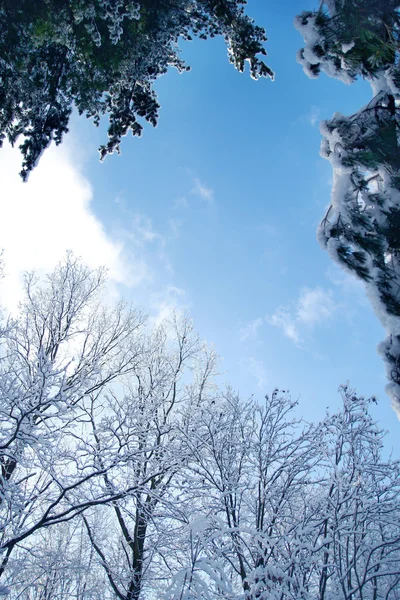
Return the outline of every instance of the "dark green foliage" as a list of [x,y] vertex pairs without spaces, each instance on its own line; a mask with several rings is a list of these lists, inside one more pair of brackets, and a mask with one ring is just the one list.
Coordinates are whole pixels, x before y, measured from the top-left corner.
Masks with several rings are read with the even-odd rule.
[[392,209],[388,214],[386,223],[381,229],[382,234],[386,237],[390,249],[395,252],[400,252],[400,208],[396,210]]
[[308,77],[317,77],[321,72],[350,84],[360,76],[371,83],[374,97],[368,105],[349,118],[336,113],[331,120],[323,122],[321,129],[324,137],[320,153],[332,163],[334,178],[331,204],[318,229],[318,240],[328,250],[333,259],[363,280],[374,308],[389,336],[380,346],[379,351],[384,358],[390,383],[387,388],[395,406],[400,406],[400,146],[400,0],[321,0],[318,11],[304,11],[294,22],[304,39],[304,46],[297,56]]
[[399,0],[324,0],[317,12],[305,11],[297,19],[297,25],[300,29],[306,26],[311,21],[320,38],[314,42],[312,49],[315,59],[307,65],[318,76],[320,69],[327,70],[331,76],[334,71],[338,77],[344,70],[352,79],[359,75],[366,77],[376,77],[381,71],[396,65],[396,76],[399,76],[398,65],[398,57],[400,20],[399,16],[400,4]]
[[366,261],[366,257],[365,253],[358,251],[352,249],[351,246],[340,244],[337,248],[337,252],[339,259],[346,265],[349,270],[356,272],[361,279],[368,281],[371,279],[368,269],[365,265]]
[[129,132],[140,137],[143,127],[141,120],[157,125],[159,104],[152,86],[157,78],[173,66],[182,72],[188,68],[180,58],[178,44],[180,39],[190,40],[194,36],[205,38],[220,35],[224,37],[229,48],[230,61],[242,72],[248,60],[252,77],[273,77],[272,70],[258,57],[266,54],[263,44],[266,39],[264,29],[257,26],[245,15],[242,0],[70,0],[3,0],[0,4],[0,143],[7,138],[13,145],[21,134],[25,138],[20,147],[23,157],[22,178],[26,178],[52,140],[59,144],[67,131],[69,119],[73,106],[97,125],[104,114],[109,117],[108,142],[100,147],[100,158],[119,149],[121,138]]
[[324,242],[327,246],[330,239],[335,239],[336,258],[348,269],[357,274],[359,278],[374,285],[379,296],[388,314],[400,316],[400,303],[397,297],[399,272],[398,261],[400,250],[400,208],[398,198],[400,159],[398,140],[400,126],[398,110],[395,106],[391,95],[380,93],[363,109],[351,117],[336,116],[324,125],[327,136],[324,147],[326,157],[333,161],[334,166],[345,170],[340,176],[348,176],[348,183],[339,196],[333,198],[334,212],[330,211],[329,217],[323,221]]

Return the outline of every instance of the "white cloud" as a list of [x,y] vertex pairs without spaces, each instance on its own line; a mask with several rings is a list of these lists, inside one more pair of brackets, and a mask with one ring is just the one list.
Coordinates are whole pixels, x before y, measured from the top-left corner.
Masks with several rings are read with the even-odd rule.
[[282,329],[284,335],[293,341],[298,346],[300,342],[300,338],[297,325],[295,320],[287,309],[283,307],[279,307],[272,316],[266,320],[272,325]]
[[300,346],[302,334],[322,323],[324,323],[332,319],[339,306],[334,300],[331,290],[323,290],[320,286],[312,289],[308,288],[303,288],[291,311],[288,307],[280,307],[266,320],[272,325],[281,328],[285,336],[292,340],[296,345]]
[[154,242],[159,242],[161,246],[165,246],[165,240],[163,236],[159,233],[155,231],[152,222],[148,217],[136,213],[133,217],[132,225],[133,237],[137,245],[143,245]]
[[263,391],[265,391],[268,381],[267,371],[263,362],[260,360],[253,357],[246,357],[240,362],[245,369],[252,377],[256,379],[258,388]]
[[183,314],[188,307],[185,291],[170,283],[173,270],[167,251],[168,242],[178,236],[181,222],[177,219],[171,219],[166,236],[156,229],[151,219],[132,210],[122,197],[115,198],[112,234],[106,232],[101,222],[94,214],[91,205],[93,193],[90,183],[78,168],[81,152],[72,147],[70,136],[59,148],[51,147],[44,153],[39,165],[32,173],[27,183],[23,183],[19,176],[21,158],[19,152],[7,146],[0,150],[0,176],[2,183],[2,193],[0,201],[0,249],[4,248],[4,261],[6,277],[0,284],[0,305],[12,311],[17,307],[20,296],[23,272],[35,269],[43,273],[51,270],[65,255],[66,251],[70,250],[92,269],[102,265],[107,266],[110,283],[107,291],[112,300],[118,292],[116,285],[120,283],[135,288],[135,302],[142,302],[150,314],[150,324],[158,324],[164,319],[171,319],[174,313]]
[[310,110],[307,116],[307,119],[309,123],[313,126],[315,126],[320,120],[321,111],[319,107],[315,106],[311,106]]
[[205,201],[210,204],[214,204],[214,191],[206,186],[199,178],[194,178],[194,188],[192,189],[192,193],[198,196]]
[[157,326],[162,322],[166,320],[172,320],[174,314],[178,315],[182,315],[188,311],[188,305],[185,290],[172,285],[168,285],[161,291],[153,294],[150,300],[150,307],[151,311],[150,322],[153,325]]
[[337,307],[332,297],[332,293],[330,290],[326,291],[319,287],[312,289],[304,288],[301,292],[297,307],[296,321],[301,324],[305,324],[313,326],[325,321],[331,319]]
[[257,337],[260,330],[264,322],[264,318],[257,318],[242,327],[240,331],[240,341],[244,342],[247,341],[257,341]]
[[184,209],[188,208],[189,204],[187,199],[184,197],[179,197],[175,199],[173,203],[173,209],[177,210],[180,209]]
[[167,251],[168,242],[179,237],[181,221],[172,218],[168,223],[169,229],[166,234],[161,233],[154,228],[152,219],[143,214],[134,211],[124,202],[117,201],[121,213],[114,220],[119,223],[115,233],[123,243],[129,257],[129,261],[132,266],[132,272],[140,276],[140,282],[155,282],[161,274],[167,272],[170,276],[174,270]]
[[176,219],[172,219],[172,218],[168,220],[168,223],[169,227],[172,237],[172,238],[176,239],[180,237],[182,225],[182,220]]
[[133,283],[144,275],[144,265],[133,278],[131,269],[122,255],[122,245],[111,238],[93,212],[90,205],[93,195],[90,183],[81,173],[76,163],[76,154],[69,141],[57,148],[53,146],[46,150],[38,166],[31,175],[27,183],[23,183],[19,176],[21,157],[18,150],[6,145],[0,151],[0,176],[2,184],[2,193],[0,203],[0,247],[4,249],[5,272],[7,276],[2,291],[2,304],[10,308],[15,305],[19,295],[21,278],[24,271],[33,269],[42,270],[50,270],[65,254],[66,250],[71,250],[92,268],[103,265],[109,269],[109,278],[115,282]]

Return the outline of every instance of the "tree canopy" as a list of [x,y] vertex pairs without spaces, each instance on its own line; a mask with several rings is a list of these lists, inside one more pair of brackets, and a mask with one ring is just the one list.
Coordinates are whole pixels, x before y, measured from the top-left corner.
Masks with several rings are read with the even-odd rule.
[[304,11],[296,20],[296,26],[305,37],[306,47],[299,51],[299,59],[310,76],[318,76],[321,70],[348,83],[353,82],[358,75],[370,80],[381,77],[383,72],[390,69],[390,75],[398,84],[400,75],[398,58],[400,18],[399,14],[400,4],[398,0],[323,0],[317,11]]
[[97,125],[105,114],[109,117],[108,141],[99,148],[101,159],[119,149],[121,138],[129,132],[138,136],[143,132],[142,118],[153,125],[157,124],[159,105],[153,86],[156,79],[173,66],[181,72],[189,68],[179,56],[179,39],[191,40],[194,35],[203,39],[223,35],[228,47],[229,59],[240,72],[248,61],[252,78],[273,77],[272,71],[260,57],[265,56],[265,30],[257,25],[244,12],[244,0],[105,0],[5,0],[0,5],[0,143],[6,138],[13,144],[23,135],[21,150],[23,158],[21,176],[25,180],[53,139],[58,145],[67,131],[73,106]]
[[371,83],[374,98],[355,114],[349,117],[336,113],[331,120],[322,122],[321,131],[324,137],[321,147],[321,155],[332,163],[334,174],[331,204],[318,229],[318,238],[321,244],[343,268],[363,280],[375,311],[388,333],[387,339],[380,344],[379,350],[385,360],[389,382],[388,390],[396,410],[400,409],[400,161],[399,147],[400,127],[400,59],[399,46],[400,20],[398,0],[325,0],[316,12],[303,12],[296,20],[296,26],[304,37],[305,47],[298,53],[298,59],[310,77],[317,77],[321,71],[346,83],[352,83],[359,75]]
[[242,399],[230,389],[217,386],[217,356],[196,334],[191,322],[181,315],[151,326],[141,312],[120,303],[103,306],[104,271],[91,271],[69,254],[46,278],[31,273],[25,277],[23,299],[16,314],[0,319],[0,596],[30,600],[239,600],[399,600],[400,575],[400,461],[383,458],[384,433],[369,414],[373,400],[359,396],[347,385],[340,387],[342,406],[312,425],[296,417],[296,405],[287,391],[276,390],[262,399]]
[[[23,158],[21,176],[25,181],[52,140],[58,145],[67,131],[73,107],[98,125],[103,117],[108,118],[108,140],[99,148],[101,159],[120,148],[121,139],[129,132],[139,137],[146,121],[156,126],[160,106],[153,85],[171,66],[183,72],[189,68],[180,56],[179,41],[220,36],[226,40],[230,62],[241,72],[248,61],[252,78],[273,77],[273,73],[264,60],[266,34],[244,11],[245,0],[39,0],[3,0],[0,6],[0,144],[7,139],[12,145],[22,138],[20,146]],[[298,54],[298,60],[310,77],[317,77],[321,72],[350,84],[360,76],[371,83],[374,99],[349,118],[339,114],[322,124],[323,139],[321,154],[331,162],[334,172],[332,202],[319,227],[318,238],[321,244],[340,265],[363,280],[375,310],[389,335],[380,346],[390,382],[388,389],[395,406],[400,406],[400,210],[399,107],[400,103],[399,0],[323,0],[318,10],[303,12],[296,20],[296,26],[304,37],[305,45]]]

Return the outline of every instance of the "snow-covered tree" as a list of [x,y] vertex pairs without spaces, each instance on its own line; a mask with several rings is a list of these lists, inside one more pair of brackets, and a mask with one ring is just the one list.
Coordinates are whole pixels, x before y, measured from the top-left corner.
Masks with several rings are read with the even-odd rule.
[[309,77],[316,77],[322,71],[349,84],[360,76],[370,81],[374,98],[354,115],[347,117],[337,113],[331,120],[322,123],[321,131],[324,136],[320,153],[332,163],[334,178],[331,204],[319,227],[318,239],[337,263],[363,280],[374,309],[388,333],[388,337],[380,346],[379,350],[386,363],[389,382],[388,389],[395,409],[400,412],[400,171],[399,145],[400,59],[399,51],[400,3],[396,0],[325,0],[317,12],[305,12],[296,19],[296,26],[304,37],[306,46],[299,52],[299,60]]
[[[105,600],[112,598],[138,599],[144,589],[159,591],[163,581],[170,578],[169,553],[175,545],[186,514],[179,502],[179,478],[193,451],[188,443],[189,431],[195,429],[198,412],[214,395],[215,354],[197,336],[190,321],[181,317],[150,330],[141,312],[120,304],[109,307],[102,295],[105,279],[104,270],[91,271],[69,254],[44,281],[34,274],[26,274],[24,296],[16,316],[5,320],[1,329],[0,384],[1,449],[0,456],[0,575],[4,583],[0,590],[10,590],[11,597]],[[23,563],[24,575],[19,575]]]
[[245,14],[242,0],[96,0],[7,0],[0,4],[0,142],[7,138],[13,145],[21,134],[24,138],[20,147],[23,158],[22,179],[26,179],[52,140],[58,145],[66,132],[73,106],[98,125],[103,115],[109,116],[108,142],[100,147],[101,158],[119,149],[121,138],[129,132],[139,136],[143,128],[141,118],[156,126],[159,106],[152,84],[172,66],[182,72],[188,68],[179,56],[179,39],[191,40],[193,36],[202,38],[223,36],[227,43],[230,60],[240,72],[248,61],[252,77],[273,77],[272,70],[258,57],[266,54],[263,44],[266,39],[264,30]]
[[164,325],[156,329],[146,342],[142,358],[130,375],[126,377],[122,389],[106,395],[102,402],[94,402],[88,415],[92,429],[94,453],[101,468],[104,456],[114,456],[120,468],[104,474],[104,482],[111,495],[115,495],[121,487],[121,482],[128,481],[131,491],[120,499],[112,502],[102,508],[95,508],[83,516],[89,539],[97,555],[97,560],[107,575],[112,593],[121,600],[137,600],[147,595],[158,597],[163,584],[170,576],[169,560],[173,565],[173,555],[186,512],[180,500],[180,481],[193,452],[186,440],[197,427],[199,414],[213,393],[214,353],[208,350],[195,334],[191,323],[185,319],[175,319],[168,328]]
[[347,600],[362,599],[400,598],[400,461],[384,461],[382,452],[384,433],[373,420],[368,411],[369,400],[358,397],[347,385],[341,388],[343,408],[337,413],[327,417],[322,424],[321,434],[321,460],[317,468],[322,477],[321,484],[314,486],[306,522],[299,532],[299,548],[308,555],[307,591],[321,600],[336,598]]
[[1,332],[0,351],[0,577],[4,573],[9,557],[16,546],[44,527],[69,519],[97,501],[104,501],[109,492],[101,487],[96,488],[95,480],[103,476],[105,470],[116,465],[105,458],[101,467],[84,448],[83,421],[88,400],[117,378],[132,370],[142,351],[142,331],[144,320],[142,314],[121,304],[113,308],[106,307],[100,302],[105,273],[101,270],[92,272],[68,254],[43,284],[33,273],[26,276],[24,294],[17,316],[5,322]]
[[95,553],[88,540],[83,524],[78,518],[70,522],[65,522],[47,529],[42,529],[27,543],[16,548],[11,558],[7,575],[9,585],[8,599],[42,600],[109,600],[107,577],[95,560]]
[[102,302],[103,271],[90,271],[69,255],[44,282],[34,275],[26,275],[24,298],[16,316],[2,321],[0,344],[0,595],[31,600],[237,600],[400,600],[400,462],[382,458],[383,433],[369,415],[370,400],[358,397],[348,386],[341,387],[342,407],[313,426],[294,418],[295,404],[287,393],[276,390],[261,403],[252,398],[244,402],[230,390],[221,393],[214,383],[215,355],[199,339],[188,320],[178,318],[150,331],[141,313],[124,306],[109,307]]
[[182,557],[182,568],[176,572],[165,596],[169,600],[229,599],[264,600],[362,600],[398,600],[400,579],[400,465],[398,461],[385,461],[382,456],[382,433],[367,412],[370,400],[357,397],[350,388],[342,387],[343,408],[313,428],[295,420],[291,414],[294,404],[287,395],[276,392],[261,406],[252,400],[244,405],[230,394],[215,411],[208,412],[197,432],[204,444],[192,465],[192,477],[187,480],[187,493],[192,497],[193,515],[187,529],[186,563]]

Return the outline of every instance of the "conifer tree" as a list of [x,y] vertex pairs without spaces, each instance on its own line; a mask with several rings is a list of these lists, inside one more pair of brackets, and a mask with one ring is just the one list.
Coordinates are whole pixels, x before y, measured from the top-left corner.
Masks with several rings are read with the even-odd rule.
[[299,51],[298,59],[309,77],[317,77],[321,71],[346,83],[352,83],[358,77],[362,77],[371,83],[374,99],[349,118],[337,113],[332,119],[321,124],[321,131],[324,136],[320,154],[329,160],[333,166],[334,178],[331,204],[318,229],[318,239],[337,263],[363,280],[374,308],[389,336],[380,345],[379,350],[385,360],[389,382],[388,390],[395,408],[400,411],[400,162],[399,144],[400,124],[400,66],[399,62],[400,2],[396,0],[324,0],[317,12],[303,12],[296,20],[296,26],[304,37],[305,47]]
[[266,39],[264,29],[258,26],[244,13],[243,0],[34,0],[4,0],[0,4],[0,145],[6,138],[13,145],[20,136],[24,138],[20,147],[23,158],[21,176],[25,180],[53,139],[58,145],[67,131],[73,106],[97,125],[105,114],[109,117],[108,141],[99,148],[101,159],[119,149],[121,138],[129,132],[136,136],[141,135],[144,120],[155,126],[157,122],[159,105],[153,86],[156,79],[172,67],[181,72],[189,69],[179,55],[179,39],[191,40],[194,35],[203,39],[222,35],[227,42],[229,59],[240,72],[248,61],[252,78],[273,77],[272,70],[258,57],[266,54],[263,44]]

